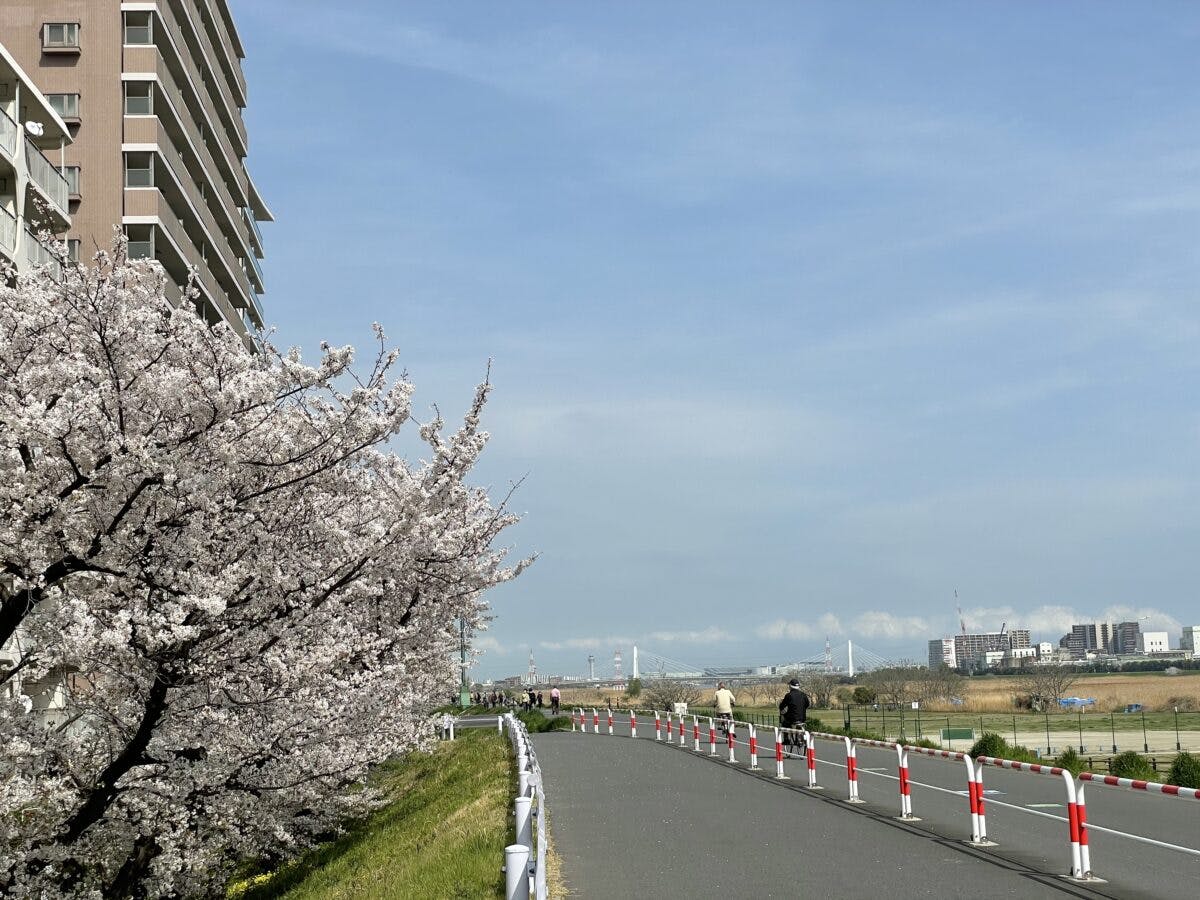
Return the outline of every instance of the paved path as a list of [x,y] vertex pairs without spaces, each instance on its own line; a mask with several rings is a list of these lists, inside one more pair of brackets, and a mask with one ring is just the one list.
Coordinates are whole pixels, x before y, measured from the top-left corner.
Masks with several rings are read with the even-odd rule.
[[599,898],[691,897],[859,898],[945,896],[1058,898],[1104,896],[1032,867],[890,819],[895,810],[882,803],[850,808],[831,790],[818,794],[802,791],[795,782],[779,783],[649,739],[560,732],[532,736],[544,774],[553,838],[572,897]]

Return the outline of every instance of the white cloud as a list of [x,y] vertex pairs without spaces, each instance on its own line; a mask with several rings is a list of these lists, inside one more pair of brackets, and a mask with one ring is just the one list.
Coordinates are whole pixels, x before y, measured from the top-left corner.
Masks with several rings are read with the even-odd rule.
[[850,634],[887,640],[895,640],[910,639],[931,636],[936,629],[929,619],[915,616],[898,616],[882,611],[868,611],[858,615],[851,624]]
[[754,631],[758,637],[769,640],[811,640],[826,637],[840,636],[846,633],[838,617],[831,613],[824,613],[813,623],[807,620],[797,620],[779,619],[759,627]]
[[649,635],[650,640],[668,643],[710,644],[733,639],[731,634],[720,628],[714,626],[700,631],[662,631],[654,632]]
[[499,655],[503,655],[507,652],[503,646],[492,636],[484,635],[473,638],[472,642],[472,646],[477,650],[488,652]]
[[558,651],[559,650],[589,650],[612,649],[630,645],[636,642],[627,637],[578,637],[554,641],[542,641],[537,645],[543,649]]

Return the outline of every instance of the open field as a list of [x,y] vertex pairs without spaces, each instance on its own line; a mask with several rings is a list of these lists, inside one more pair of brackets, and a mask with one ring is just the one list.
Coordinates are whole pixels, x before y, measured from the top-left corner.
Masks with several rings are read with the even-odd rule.
[[[1096,705],[1088,715],[1098,712],[1120,712],[1127,704],[1140,703],[1149,711],[1170,712],[1178,699],[1181,711],[1200,712],[1200,672],[1190,671],[1171,676],[1160,672],[1081,674],[1068,693],[1073,696],[1096,699]],[[947,702],[926,704],[926,711],[949,713],[1010,713],[1014,711],[1013,699],[1020,693],[1015,677],[990,675],[969,678],[964,681],[961,693],[962,705],[953,705]],[[611,701],[623,707],[630,703],[619,690],[608,688],[567,688],[562,690],[562,705],[602,706]],[[783,688],[778,678],[768,683],[745,685],[734,684],[735,693],[742,694],[756,706],[769,706],[771,696],[782,696]],[[707,698],[712,692],[706,688],[701,695]]]

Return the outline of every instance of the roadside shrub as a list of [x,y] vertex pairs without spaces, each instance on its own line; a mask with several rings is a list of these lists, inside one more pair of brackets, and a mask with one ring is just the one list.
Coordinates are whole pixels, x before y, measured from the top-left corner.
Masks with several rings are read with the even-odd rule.
[[1169,698],[1162,704],[1161,709],[1166,712],[1170,712],[1177,709],[1180,712],[1194,712],[1200,709],[1200,702],[1196,697],[1183,695],[1184,696],[1173,696]]
[[1025,747],[1010,744],[999,734],[992,732],[984,732],[971,748],[968,754],[974,758],[981,755],[1012,760],[1022,762],[1038,762],[1038,757]]
[[1148,761],[1135,751],[1127,751],[1116,756],[1111,760],[1109,768],[1110,774],[1118,777],[1142,780],[1156,780],[1156,774]]
[[1068,747],[1054,759],[1053,764],[1055,766],[1069,771],[1076,776],[1085,768],[1084,762],[1074,747]]
[[1167,782],[1173,785],[1192,788],[1200,788],[1200,760],[1187,751],[1183,751],[1176,756],[1169,772]]
[[971,747],[969,753],[973,758],[981,755],[990,757],[1007,758],[1005,754],[1008,749],[1008,744],[1001,735],[993,732],[984,732]]
[[642,693],[642,682],[640,678],[631,678],[627,684],[625,692],[626,697],[631,699],[636,698]]

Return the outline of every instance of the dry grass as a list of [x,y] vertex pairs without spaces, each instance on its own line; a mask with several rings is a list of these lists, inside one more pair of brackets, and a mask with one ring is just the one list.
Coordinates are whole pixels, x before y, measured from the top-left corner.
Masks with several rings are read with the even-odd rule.
[[[1130,703],[1140,703],[1148,710],[1169,711],[1173,699],[1179,697],[1191,698],[1192,703],[1200,706],[1200,671],[1171,676],[1160,673],[1135,673],[1083,674],[1070,690],[1071,695],[1095,699],[1098,711],[1119,711]],[[928,704],[930,710],[985,712],[1007,711],[1013,709],[1013,698],[1020,692],[1015,679],[1007,677],[975,678],[967,682],[963,695],[964,705],[952,707],[948,704]]]
[[[1200,672],[1188,672],[1172,676],[1157,672],[1139,673],[1083,674],[1070,690],[1070,694],[1095,699],[1098,711],[1120,711],[1126,704],[1141,703],[1148,710],[1169,711],[1175,697],[1191,698],[1191,709],[1200,709]],[[931,711],[966,712],[1007,712],[1013,710],[1013,699],[1020,691],[1013,677],[997,676],[969,679],[963,684],[962,705],[931,703],[926,706]],[[610,701],[623,708],[642,705],[644,701],[630,699],[616,689],[567,688],[562,690],[562,706],[566,711],[575,706],[602,708]],[[773,707],[784,690],[777,681],[753,685],[735,685],[741,707]],[[712,691],[704,690],[703,695],[708,698]]]

